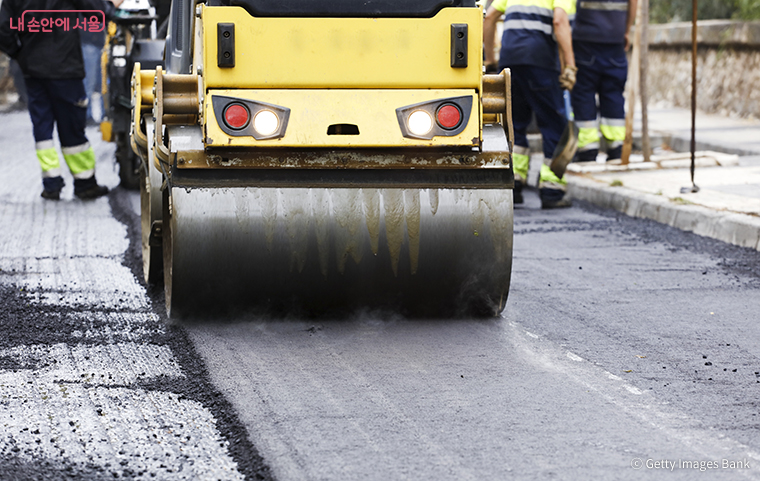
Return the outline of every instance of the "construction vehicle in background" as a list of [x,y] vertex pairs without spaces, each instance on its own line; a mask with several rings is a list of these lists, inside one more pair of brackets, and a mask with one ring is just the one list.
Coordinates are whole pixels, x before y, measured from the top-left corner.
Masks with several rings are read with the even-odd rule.
[[201,5],[189,0],[173,0],[163,65],[152,69],[136,64],[132,80],[132,147],[143,160],[141,187],[144,275],[148,282],[163,281],[168,315],[181,317],[254,308],[317,315],[344,308],[391,307],[410,315],[498,315],[505,306],[510,283],[513,227],[510,74],[482,75],[482,9],[472,0],[294,0],[282,3],[263,0],[211,0]]
[[104,107],[104,117],[100,123],[102,140],[116,143],[116,159],[119,166],[120,185],[125,188],[135,190],[139,188],[141,160],[130,146],[129,134],[131,121],[131,78],[135,63],[139,63],[144,68],[154,69],[163,63],[164,39],[168,23],[163,22],[166,18],[166,11],[163,16],[148,0],[125,0],[109,23],[101,59],[102,87],[102,95]]

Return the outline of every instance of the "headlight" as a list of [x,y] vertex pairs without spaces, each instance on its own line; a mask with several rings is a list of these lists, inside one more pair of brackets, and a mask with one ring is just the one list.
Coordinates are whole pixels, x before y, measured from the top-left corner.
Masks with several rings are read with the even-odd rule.
[[438,99],[405,106],[396,109],[396,115],[402,135],[407,138],[430,140],[437,136],[450,137],[461,134],[468,124],[473,105],[473,96],[461,96]]
[[260,110],[255,116],[253,122],[254,129],[263,136],[269,136],[275,133],[279,127],[279,120],[276,114],[270,110]]
[[409,131],[413,134],[418,136],[422,136],[430,132],[433,126],[433,121],[432,117],[428,112],[421,110],[416,110],[409,115],[407,123]]
[[285,107],[259,101],[225,96],[211,95],[212,104],[215,117],[219,126],[223,132],[232,137],[240,137],[251,136],[257,140],[267,140],[281,138],[285,135],[290,115],[290,109]]

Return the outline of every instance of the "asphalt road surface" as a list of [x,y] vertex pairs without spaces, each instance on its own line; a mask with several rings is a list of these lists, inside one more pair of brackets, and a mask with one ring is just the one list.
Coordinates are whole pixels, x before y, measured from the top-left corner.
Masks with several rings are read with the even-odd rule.
[[[542,212],[533,193],[516,213],[512,287],[506,310],[497,320],[406,319],[392,312],[366,311],[337,319],[266,318],[254,315],[171,324],[163,316],[161,292],[140,281],[138,195],[117,188],[106,198],[85,202],[73,199],[70,177],[61,202],[43,201],[30,124],[25,113],[0,114],[0,394],[0,479],[277,479],[281,480],[760,479],[760,253],[580,204],[568,210]],[[98,179],[114,188],[118,181],[111,158],[113,146],[99,142],[97,130],[87,130],[99,156]]]

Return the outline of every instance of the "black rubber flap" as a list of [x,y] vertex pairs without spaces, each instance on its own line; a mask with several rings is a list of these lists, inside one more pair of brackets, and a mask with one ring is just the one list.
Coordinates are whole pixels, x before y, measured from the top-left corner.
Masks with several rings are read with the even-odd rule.
[[448,7],[475,7],[475,0],[419,0],[415,1],[405,0],[333,0],[329,1],[317,0],[227,0],[229,4],[222,0],[221,4],[244,7],[251,15],[261,17],[373,17],[432,17],[442,9]]

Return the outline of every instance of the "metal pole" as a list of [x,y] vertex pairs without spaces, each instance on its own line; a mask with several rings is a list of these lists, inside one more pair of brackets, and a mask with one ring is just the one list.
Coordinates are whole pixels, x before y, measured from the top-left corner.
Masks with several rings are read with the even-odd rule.
[[699,187],[695,183],[694,179],[695,175],[695,161],[696,139],[695,133],[696,129],[697,74],[697,26],[698,0],[692,0],[692,80],[691,103],[691,140],[690,144],[691,158],[690,170],[692,186],[681,188],[681,193],[695,193],[699,191]]

